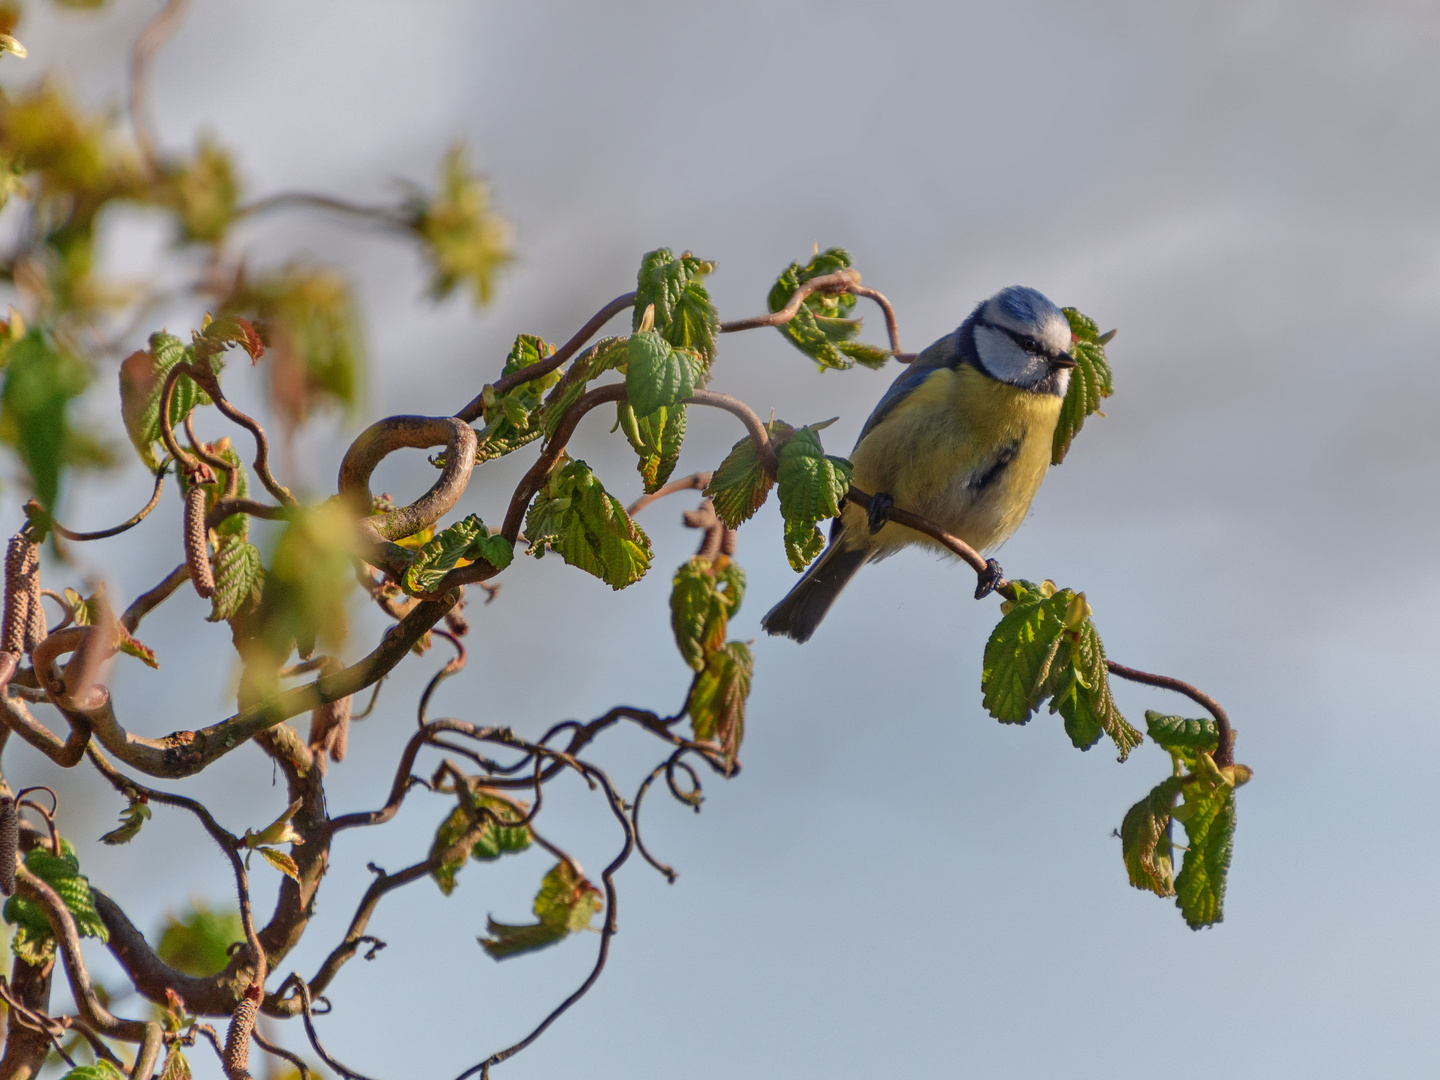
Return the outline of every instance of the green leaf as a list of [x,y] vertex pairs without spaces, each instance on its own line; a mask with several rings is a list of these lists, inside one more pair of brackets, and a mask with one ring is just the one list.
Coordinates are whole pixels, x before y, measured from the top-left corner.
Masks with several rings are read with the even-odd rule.
[[[638,330],[646,308],[654,305],[654,330],[673,346],[694,351],[707,371],[715,356],[715,342],[719,327],[719,318],[702,279],[715,269],[715,263],[697,258],[686,252],[676,259],[669,249],[662,248],[645,254],[638,274],[633,328]],[[637,405],[637,412],[648,412]]]
[[753,656],[747,644],[733,640],[722,648],[707,653],[704,667],[693,681],[686,707],[696,740],[711,740],[719,742],[729,764],[734,764],[743,738],[746,706],[753,673]]
[[1222,921],[1226,879],[1232,855],[1235,824],[1234,789],[1225,784],[1206,791],[1201,784],[1189,784],[1184,787],[1185,802],[1183,823],[1187,836],[1187,848],[1181,869],[1175,880],[1176,903],[1190,928],[1199,929]]
[[290,855],[275,848],[265,846],[261,846],[255,849],[272,867],[278,870],[299,884],[299,867]]
[[[753,440],[747,436],[736,443],[713,475],[703,494],[712,499],[717,515],[732,530],[755,514],[765,501],[774,481],[765,471]],[[793,428],[780,421],[772,421],[766,426],[772,443],[781,443],[792,434]]]
[[190,1066],[178,1043],[170,1046],[163,1064],[159,1080],[191,1080],[192,1074]]
[[990,715],[1003,723],[1026,723],[1045,697],[1045,683],[1057,654],[1066,611],[1073,594],[1068,590],[1057,592],[1020,580],[1014,580],[1016,599],[1002,607],[1005,612],[988,640],[984,653],[982,673],[983,704]]
[[1218,746],[1218,726],[1213,719],[1188,719],[1177,716],[1165,715],[1153,710],[1147,710],[1145,714],[1148,732],[1153,740],[1166,751],[1202,751],[1214,753]]
[[619,426],[639,456],[637,466],[646,493],[654,493],[669,479],[677,463],[687,424],[686,408],[683,404],[659,409],[645,416],[638,416],[627,401],[617,403]]
[[[818,369],[849,369],[858,361],[867,366],[881,366],[890,357],[890,351],[852,342],[862,327],[862,320],[847,318],[858,302],[852,293],[815,293],[807,297],[794,318],[777,328],[791,343],[816,362]],[[805,267],[793,262],[781,275],[768,295],[769,311],[777,312],[785,308],[798,288],[813,278],[850,268],[852,260],[848,252],[839,248],[832,248],[814,256]]]
[[207,621],[216,622],[226,621],[258,604],[262,593],[264,570],[260,551],[253,545],[236,534],[220,534],[211,561],[215,582],[211,613]]
[[[161,427],[159,417],[160,399],[168,373],[177,364],[194,359],[193,349],[172,335],[163,332],[151,335],[148,349],[132,353],[120,366],[120,392],[122,417],[128,434],[143,463],[153,472],[159,468],[159,459],[154,446],[161,441]],[[209,398],[187,374],[177,379],[171,400],[170,419],[172,429],[178,427],[193,408],[211,403]]]
[[[123,1073],[107,1060],[101,1059],[91,1064],[77,1067],[70,1070],[62,1076],[60,1080],[128,1080]],[[161,1080],[173,1080],[167,1074]],[[188,1076],[188,1069],[185,1075]]]
[[781,512],[785,522],[785,540],[787,555],[793,568],[800,571],[823,549],[824,540],[816,526],[817,522],[837,516],[850,485],[853,468],[846,459],[824,455],[817,427],[807,426],[796,431],[779,446],[778,482]]
[[674,577],[670,603],[672,629],[681,655],[692,669],[698,672],[705,668],[707,654],[722,647],[726,637],[729,617],[736,611],[743,595],[744,575],[741,569],[724,556],[713,560],[697,555],[681,566]]
[[627,348],[626,395],[637,416],[644,417],[660,409],[673,407],[692,395],[697,388],[703,387],[708,377],[706,365],[700,355],[687,349],[675,348],[655,331],[637,332],[630,337]]
[[448,571],[459,565],[467,565],[477,560],[485,560],[500,569],[507,567],[513,557],[513,548],[497,533],[492,533],[478,516],[473,514],[445,529],[421,548],[418,560],[406,569],[403,588],[410,593],[428,593],[435,589]]
[[411,199],[415,230],[425,243],[433,269],[430,292],[435,299],[443,299],[462,283],[470,286],[476,306],[488,305],[493,295],[499,270],[514,259],[510,222],[491,209],[492,197],[484,178],[470,171],[464,146],[456,145],[449,150],[442,164],[436,193],[427,200],[417,194]]
[[237,207],[240,190],[232,161],[228,152],[208,137],[202,135],[194,158],[182,167],[171,169],[166,177],[164,200],[175,213],[181,227],[182,239],[189,242],[216,243],[223,238]]
[[[72,845],[62,838],[60,856],[54,855],[48,847],[33,849],[24,856],[26,870],[45,882],[54,890],[71,914],[81,936],[98,938],[102,942],[108,941],[108,930],[98,914],[87,879],[79,873],[79,862]],[[5,903],[3,919],[17,927],[12,943],[12,950],[29,964],[42,964],[55,955],[55,941],[48,920],[40,907],[16,894]]]
[[[482,400],[482,417],[486,425],[478,432],[477,463],[505,455],[541,436],[545,431],[540,412],[545,393],[561,380],[561,372],[556,370],[522,383],[503,395],[496,395],[488,389]],[[501,377],[507,376],[531,366],[554,354],[554,347],[535,335],[523,334],[517,336],[507,357]]]
[[210,977],[224,970],[228,964],[231,947],[245,939],[239,915],[234,911],[219,912],[202,905],[193,904],[183,917],[167,916],[156,952],[162,961],[179,971],[198,978]]
[[555,551],[569,564],[600,578],[616,590],[626,587],[643,576],[652,561],[649,538],[626,513],[622,504],[607,492],[585,462],[577,459],[556,466],[526,515],[526,533],[530,546],[527,553],[540,557],[546,549]]
[[479,816],[463,803],[456,806],[439,827],[431,847],[430,858],[436,862],[430,873],[444,895],[451,895],[457,883],[456,876],[468,857],[481,861],[492,861],[507,853],[521,852],[531,844],[531,834],[528,825],[497,825],[495,820],[514,822],[522,820],[525,815],[524,809],[503,798],[477,791],[472,797],[476,807],[490,812]]
[[[1119,751],[1122,762],[1142,740],[1141,734],[1124,719],[1114,701],[1110,687],[1103,645],[1091,619],[1087,616],[1078,630],[1066,632],[1051,668],[1048,685],[1059,684],[1065,688],[1056,692],[1051,704],[1051,712],[1058,711],[1064,719],[1066,731],[1077,748],[1084,750],[1095,744],[1103,733],[1109,735]],[[1083,603],[1083,594],[1069,594]]]
[[491,937],[479,939],[487,954],[497,961],[557,943],[571,933],[588,929],[593,918],[603,907],[603,897],[599,889],[581,876],[572,864],[561,861],[544,877],[533,906],[538,923],[520,925],[499,923],[492,918],[487,919],[487,930]]
[[0,401],[0,437],[15,447],[30,476],[36,497],[47,511],[54,512],[63,467],[74,462],[81,436],[70,428],[67,413],[69,402],[83,393],[89,382],[89,370],[82,360],[62,348],[38,327],[10,346]]
[[1126,813],[1120,830],[1123,856],[1131,885],[1163,897],[1174,893],[1170,824],[1172,809],[1181,789],[1182,781],[1180,777],[1172,777],[1165,780]]
[[1102,340],[1093,321],[1073,308],[1064,308],[1074,339],[1070,352],[1077,364],[1071,371],[1069,385],[1052,441],[1052,464],[1058,465],[1062,462],[1072,441],[1090,415],[1098,412],[1102,399],[1113,394],[1112,372],[1105,355],[1104,342],[1108,335]]
[[137,835],[146,820],[152,816],[152,811],[144,801],[132,800],[126,810],[121,813],[119,827],[101,836],[100,841],[108,845],[118,845],[127,843]]

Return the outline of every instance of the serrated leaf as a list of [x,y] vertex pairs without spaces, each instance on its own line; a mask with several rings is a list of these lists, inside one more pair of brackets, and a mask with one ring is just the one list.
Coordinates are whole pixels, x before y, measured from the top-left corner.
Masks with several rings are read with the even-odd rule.
[[427,593],[436,588],[449,570],[482,559],[501,569],[507,567],[513,557],[513,548],[500,535],[489,530],[478,515],[473,514],[443,530],[421,548],[417,561],[407,568],[404,577],[404,588],[411,593]]
[[211,561],[215,582],[211,613],[207,621],[216,622],[229,620],[239,613],[253,608],[259,601],[262,594],[264,571],[261,555],[258,549],[238,534],[219,535]]
[[500,923],[491,918],[487,920],[487,930],[491,937],[479,940],[487,953],[497,961],[557,943],[571,933],[588,929],[593,918],[604,906],[601,891],[580,875],[572,864],[561,861],[545,876],[532,906],[538,923],[520,925]]
[[[162,332],[151,335],[148,349],[134,352],[121,363],[119,376],[122,418],[131,441],[144,464],[153,472],[160,466],[154,446],[162,440],[159,413],[160,399],[168,374],[175,365],[193,360],[193,349],[172,335]],[[170,421],[172,428],[178,427],[194,407],[209,404],[209,398],[188,375],[182,375],[177,380],[171,399]]]
[[704,669],[707,654],[722,647],[726,637],[729,617],[734,613],[743,595],[744,576],[739,567],[723,556],[713,561],[702,556],[695,556],[676,571],[670,601],[672,630],[682,656],[690,667],[697,672]]
[[992,633],[985,648],[982,672],[983,704],[990,715],[1003,723],[1026,723],[1045,696],[1047,676],[1056,654],[1051,652],[1064,628],[1064,618],[1072,593],[1067,590],[1048,596],[1030,582],[1012,581],[1017,596]]
[[1131,885],[1163,897],[1174,894],[1172,855],[1170,832],[1171,812],[1182,785],[1181,777],[1172,777],[1165,780],[1126,813],[1121,828],[1122,852]]
[[[539,412],[546,393],[560,381],[561,373],[557,370],[520,384],[501,396],[488,391],[482,401],[482,415],[485,425],[478,433],[477,464],[507,454],[543,435],[544,429]],[[502,373],[503,377],[525,369],[554,354],[554,347],[536,335],[520,334],[516,338],[508,354]]]
[[1187,835],[1187,847],[1179,874],[1175,878],[1176,903],[1190,928],[1197,929],[1223,921],[1223,903],[1227,876],[1232,854],[1235,823],[1234,789],[1223,785],[1207,792],[1195,783],[1184,787],[1186,813],[1182,822]]
[[526,534],[530,543],[529,554],[540,555],[546,550],[556,551],[567,563],[600,578],[617,591],[639,579],[650,568],[651,552],[648,537],[626,513],[622,504],[608,493],[585,462],[576,458],[556,467],[526,514]]
[[816,526],[818,522],[838,515],[841,502],[849,489],[853,468],[846,459],[825,455],[815,426],[808,426],[797,430],[779,446],[778,484],[781,512],[785,522],[785,540],[787,555],[793,568],[799,571],[823,550],[824,540]]
[[690,396],[707,381],[708,371],[701,355],[687,349],[676,348],[655,331],[636,333],[630,337],[627,347],[626,395],[638,418],[645,417],[659,409],[672,408]]
[[[707,369],[715,356],[715,342],[719,327],[718,315],[702,279],[715,269],[715,263],[697,258],[686,252],[676,259],[669,249],[662,248],[645,254],[638,274],[633,328],[638,329],[646,309],[653,305],[654,330],[673,346],[694,351]],[[646,411],[637,406],[637,411],[644,415]]]
[[[763,505],[774,482],[764,469],[753,440],[747,436],[736,443],[714,473],[703,494],[711,499],[718,517],[733,530],[752,516]],[[781,442],[793,434],[793,428],[780,421],[772,421],[767,427],[772,444]]]
[[195,357],[199,360],[206,361],[232,345],[239,345],[250,357],[253,365],[265,355],[265,346],[259,334],[250,321],[234,315],[224,315],[214,320],[207,315],[199,332],[195,333],[192,345]]
[[1101,401],[1113,393],[1112,373],[1095,322],[1072,308],[1064,308],[1064,312],[1070,324],[1074,340],[1070,352],[1077,365],[1071,370],[1069,385],[1052,441],[1052,464],[1058,465],[1063,461],[1071,443],[1088,416],[1098,411]]
[[292,857],[288,854],[271,847],[262,846],[254,849],[272,866],[299,884],[299,873],[298,866]]
[[[79,873],[79,861],[70,842],[61,838],[61,855],[56,856],[47,848],[35,848],[24,856],[26,870],[45,882],[54,890],[71,914],[80,935],[108,942],[108,929],[98,915],[87,879]],[[55,941],[43,909],[17,894],[6,902],[3,911],[3,920],[18,927],[11,943],[15,954],[30,963],[39,965],[55,955]]]
[[99,837],[101,842],[113,846],[127,843],[138,834],[145,821],[152,817],[152,811],[144,801],[134,800],[120,815],[121,826]]
[[[862,320],[847,317],[856,305],[855,295],[848,293],[829,294],[816,292],[807,297],[794,318],[777,328],[792,344],[814,360],[820,369],[849,369],[858,360],[870,367],[882,362],[891,354],[881,350],[851,342],[861,329]],[[851,267],[851,256],[844,249],[832,248],[814,256],[804,267],[794,262],[782,273],[767,297],[770,312],[776,312],[785,308],[798,288],[812,278],[827,275]]]
[[686,407],[682,405],[659,409],[645,416],[638,416],[627,401],[617,403],[617,417],[620,428],[639,456],[637,464],[645,493],[653,493],[666,483],[677,464],[687,425]]
[[1190,719],[1162,714],[1154,710],[1147,710],[1145,716],[1150,737],[1167,752],[1180,750],[1214,752],[1218,746],[1218,726],[1213,719]]
[[[1092,621],[1087,616],[1078,630],[1065,632],[1052,672],[1057,672],[1064,689],[1055,691],[1050,711],[1058,711],[1064,719],[1066,731],[1076,748],[1087,749],[1099,740],[1102,733],[1109,735],[1119,751],[1122,762],[1144,737],[1121,716],[1111,692],[1103,645]],[[1072,605],[1075,599],[1083,600],[1083,594],[1072,594],[1066,606]],[[1047,682],[1047,687],[1055,682],[1053,675]],[[1056,596],[1070,594],[1069,589]]]
[[719,742],[729,764],[734,764],[743,738],[746,707],[753,673],[753,656],[747,644],[733,640],[723,647],[707,653],[704,667],[693,681],[686,707],[696,740]]

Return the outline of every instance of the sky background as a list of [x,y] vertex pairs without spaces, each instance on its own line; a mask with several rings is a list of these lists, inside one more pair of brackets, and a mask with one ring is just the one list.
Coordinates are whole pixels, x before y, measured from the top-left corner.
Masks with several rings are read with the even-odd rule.
[[[1437,314],[1440,310],[1440,11],[1422,4],[588,4],[202,1],[157,61],[157,110],[164,146],[182,152],[207,129],[236,151],[250,195],[304,187],[369,201],[393,197],[400,178],[428,184],[447,145],[465,139],[516,229],[520,256],[490,309],[424,300],[425,266],[408,244],[312,214],[275,215],[245,232],[256,266],[307,256],[346,265],[362,298],[372,360],[367,415],[452,412],[494,377],[517,331],[563,340],[608,299],[630,288],[641,253],[663,245],[719,260],[711,288],[724,319],[759,313],[774,275],[817,243],[842,245],[897,308],[907,349],[933,341],[1001,286],[1026,283],[1120,331],[1109,350],[1117,388],[998,557],[1009,574],[1085,590],[1112,658],[1193,681],[1227,706],[1255,780],[1241,792],[1225,923],[1192,933],[1171,903],[1128,887],[1113,828],[1170,766],[1149,744],[1119,765],[1107,744],[1078,754],[1048,713],[1017,729],[986,718],[978,690],[981,650],[998,613],[963,567],[912,551],[864,571],[807,646],[760,637],[740,777],[708,780],[700,817],[653,792],[643,821],[648,844],[681,872],[673,887],[635,858],[619,876],[621,930],[599,986],[497,1077],[1147,1077],[1428,1077],[1440,1052],[1435,670]],[[451,898],[423,882],[390,897],[370,925],[390,948],[343,969],[320,1032],[338,1058],[370,1077],[451,1076],[524,1034],[589,971],[593,936],[497,966],[474,943],[487,915],[522,922],[547,859],[537,851],[494,868],[471,863]],[[557,560],[517,560],[492,607],[471,606],[470,667],[438,693],[434,712],[533,732],[622,703],[673,711],[688,682],[668,629],[669,572],[692,552],[678,496],[643,512],[657,554],[651,575],[620,595]],[[55,783],[89,875],[148,928],[190,896],[228,901],[228,869],[188,818],[162,809],[129,849],[94,846],[120,809],[14,744],[4,764],[12,783]],[[150,736],[211,723],[232,711],[228,635],[187,592],[143,629],[163,669],[117,664],[112,684],[122,721]],[[895,371],[818,374],[774,331],[723,338],[712,385],[798,423],[840,416],[825,445],[843,454]],[[125,47],[158,4],[115,0],[97,17],[35,9],[20,29],[31,60],[3,65],[6,86],[52,68],[89,105],[122,102]],[[394,824],[339,841],[308,938],[271,981],[313,968],[341,935],[374,861],[392,870],[422,857],[446,805],[417,792]],[[332,813],[379,805],[423,683],[443,659],[408,660],[330,777]],[[285,802],[260,751],[246,746],[191,785],[233,831],[269,821]],[[792,585],[774,499],[739,536],[750,589],[731,636],[756,637],[760,615]],[[154,522],[83,558],[128,599],[179,561],[179,529]],[[548,832],[597,874],[620,841],[600,802],[575,782],[547,797]],[[133,462],[68,494],[72,528],[108,525],[144,501],[149,481]],[[626,500],[640,489],[630,450],[596,415],[574,446]],[[165,247],[154,219],[120,215],[107,223],[110,266],[140,271]],[[299,483],[322,495],[354,430],[327,420],[302,441]],[[533,451],[479,470],[458,510],[495,519]],[[693,417],[678,474],[713,467],[741,432],[721,413]],[[630,789],[660,757],[639,735],[618,733],[592,755]],[[418,495],[433,475],[417,451],[385,463],[376,488]],[[1120,683],[1123,711],[1191,711],[1183,699]],[[94,415],[119,437],[109,377],[92,394]],[[245,403],[259,382],[235,363],[226,385]],[[256,867],[257,907],[268,912],[277,875]],[[13,530],[22,492],[8,483],[0,523]],[[353,648],[363,652],[381,624],[365,614]],[[200,313],[176,310],[163,321],[183,334]]]

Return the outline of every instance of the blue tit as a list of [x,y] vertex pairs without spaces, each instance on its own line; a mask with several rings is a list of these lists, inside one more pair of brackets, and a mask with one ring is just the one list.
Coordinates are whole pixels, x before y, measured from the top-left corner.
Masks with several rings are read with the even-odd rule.
[[[1068,352],[1073,340],[1067,317],[1050,300],[1034,289],[1014,285],[981,303],[957,329],[926,348],[892,384],[864,425],[852,455],[854,485],[876,497],[869,512],[852,502],[832,523],[829,546],[788,595],[765,616],[761,626],[771,634],[807,641],[846,584],[865,565],[916,543],[946,550],[924,534],[885,520],[885,511],[892,505],[927,518],[983,553],[1009,538],[1026,516],[1050,463],[1053,435],[1075,362]],[[991,583],[999,577],[999,566],[990,559],[988,573]]]

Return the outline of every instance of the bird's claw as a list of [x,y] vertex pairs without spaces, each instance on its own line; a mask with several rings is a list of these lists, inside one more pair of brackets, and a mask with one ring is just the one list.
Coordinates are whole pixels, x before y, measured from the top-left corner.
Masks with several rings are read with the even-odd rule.
[[975,595],[975,599],[979,600],[990,594],[1004,578],[1003,572],[997,561],[992,558],[987,560],[984,570],[979,573]]
[[880,492],[872,495],[867,514],[869,529],[872,535],[879,532],[888,521],[890,512],[894,505],[894,498],[887,493]]

